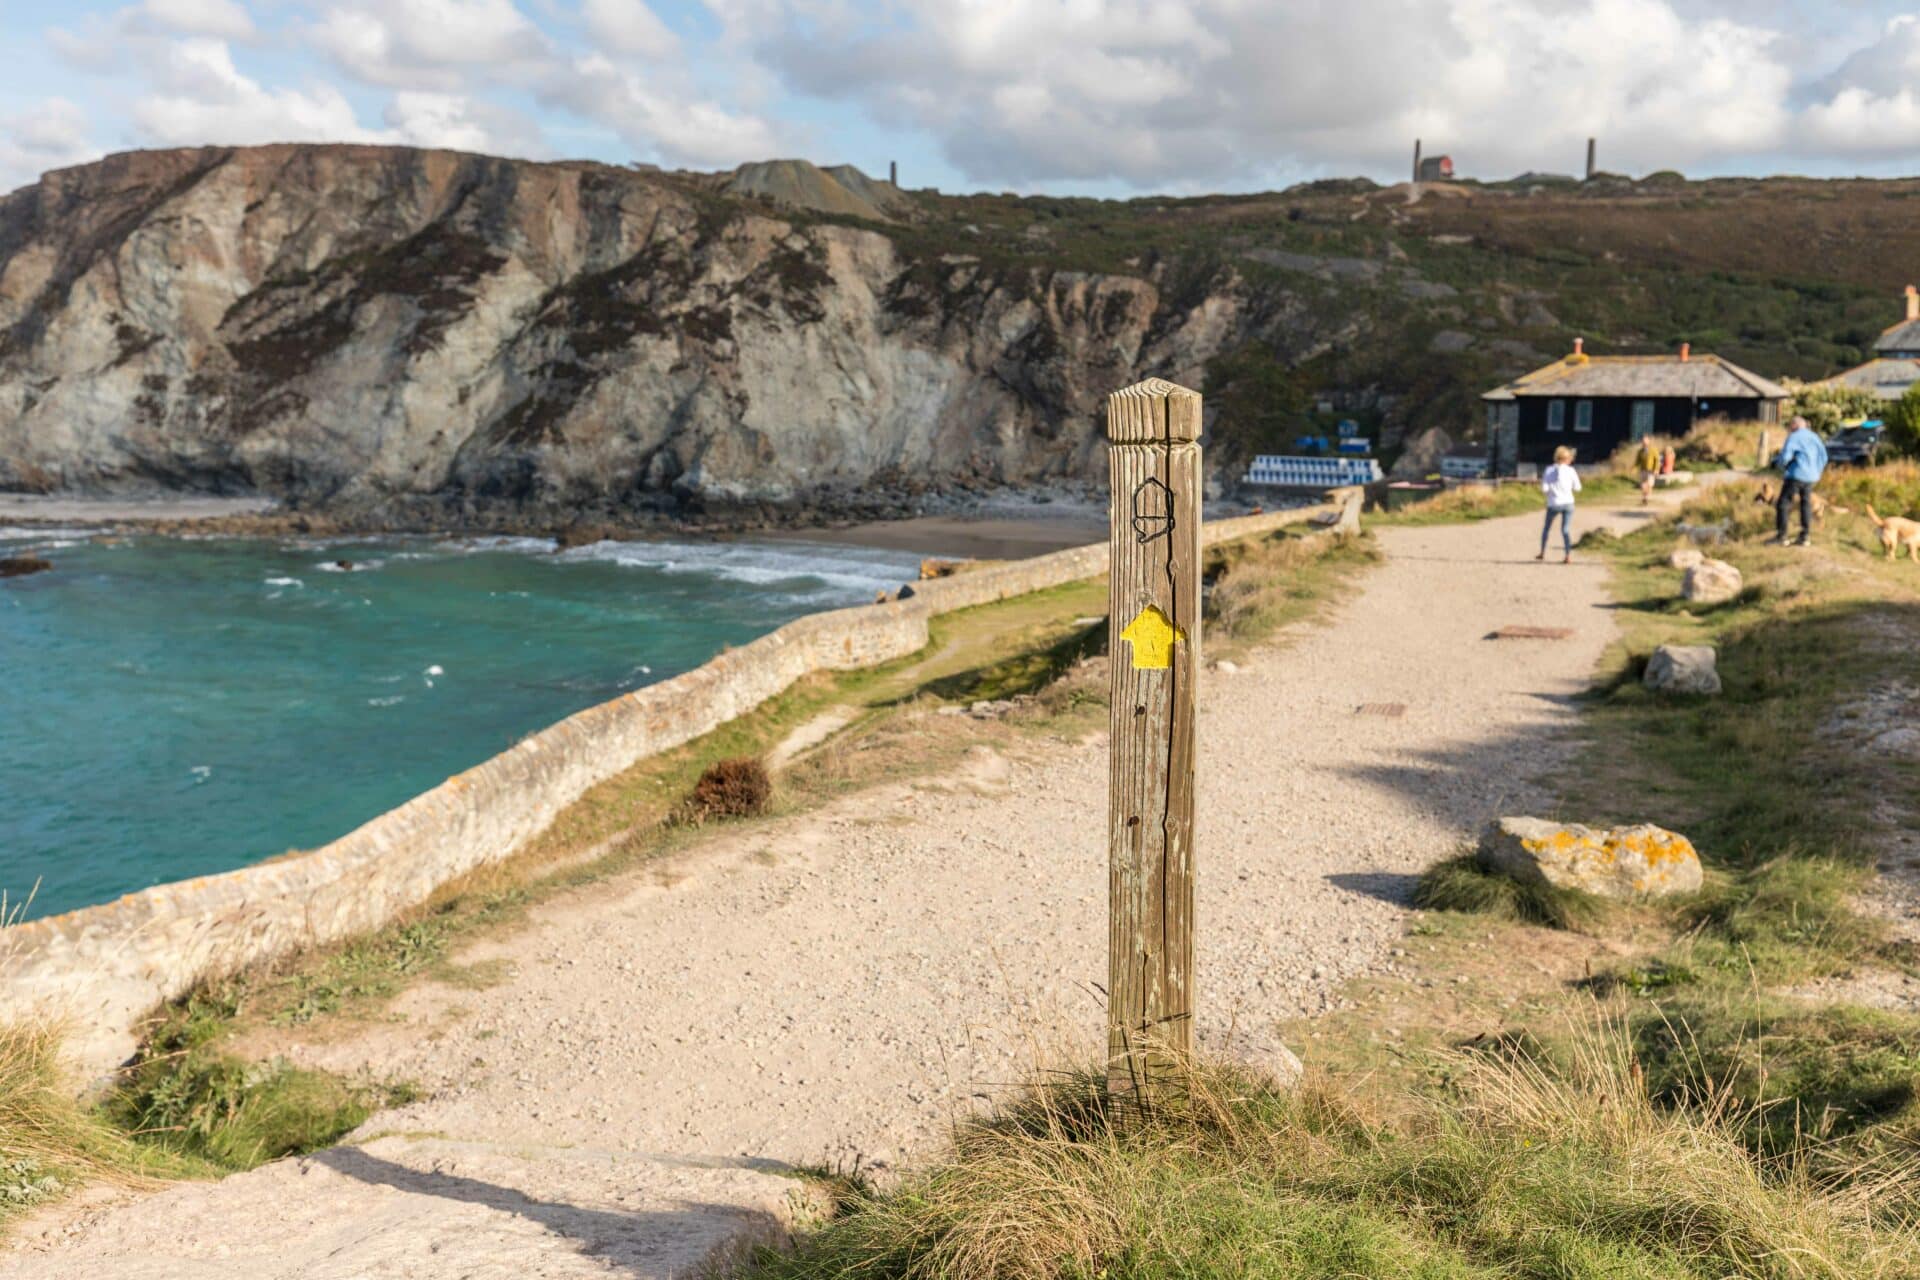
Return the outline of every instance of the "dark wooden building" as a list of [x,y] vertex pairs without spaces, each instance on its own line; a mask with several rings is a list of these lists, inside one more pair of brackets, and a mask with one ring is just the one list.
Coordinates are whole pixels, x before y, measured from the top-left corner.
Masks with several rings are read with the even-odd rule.
[[1485,394],[1488,434],[1496,473],[1510,473],[1515,462],[1548,464],[1557,446],[1574,447],[1578,463],[1594,463],[1609,456],[1622,444],[1650,434],[1673,437],[1686,433],[1697,420],[1709,417],[1776,422],[1788,393],[1784,387],[1714,355],[1693,355],[1685,343],[1676,354],[1659,356],[1588,356],[1578,338],[1570,355]]

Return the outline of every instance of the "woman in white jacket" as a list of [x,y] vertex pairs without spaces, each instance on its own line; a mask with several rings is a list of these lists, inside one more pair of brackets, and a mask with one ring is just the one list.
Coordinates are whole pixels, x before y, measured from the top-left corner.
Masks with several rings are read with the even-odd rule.
[[1572,463],[1575,454],[1571,447],[1561,446],[1555,450],[1554,463],[1540,476],[1540,486],[1547,504],[1537,560],[1544,560],[1550,535],[1556,518],[1560,521],[1564,552],[1563,563],[1570,563],[1572,547],[1570,523],[1575,503],[1575,496],[1582,487],[1580,478]]

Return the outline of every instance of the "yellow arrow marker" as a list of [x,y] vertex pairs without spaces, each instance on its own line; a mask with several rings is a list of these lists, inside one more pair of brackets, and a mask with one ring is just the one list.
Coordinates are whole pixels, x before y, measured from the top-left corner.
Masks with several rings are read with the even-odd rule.
[[1148,605],[1121,631],[1121,638],[1130,643],[1133,669],[1166,669],[1170,666],[1173,646],[1187,637],[1184,629],[1175,626],[1157,606]]

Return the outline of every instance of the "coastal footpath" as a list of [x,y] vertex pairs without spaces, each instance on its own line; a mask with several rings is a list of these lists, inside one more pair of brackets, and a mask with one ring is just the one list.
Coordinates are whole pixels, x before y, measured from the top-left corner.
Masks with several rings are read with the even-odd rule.
[[[1105,739],[1096,736],[975,752],[951,775],[859,791],[819,811],[713,834],[662,862],[545,903],[525,930],[472,944],[461,957],[506,975],[484,990],[429,984],[400,997],[392,1021],[281,1047],[305,1063],[419,1080],[423,1099],[378,1116],[349,1144],[209,1184],[179,1185],[153,1195],[108,1192],[23,1230],[7,1267],[25,1280],[109,1270],[129,1278],[673,1276],[746,1239],[774,1236],[809,1207],[807,1188],[779,1172],[798,1166],[898,1165],[923,1157],[949,1123],[1043,1063],[1093,1059],[1101,1016],[1092,984],[1105,972]],[[1199,1039],[1202,1050],[1284,1066],[1283,1023],[1338,1006],[1342,982],[1394,966],[1414,875],[1453,852],[1492,816],[1540,807],[1569,745],[1572,705],[1616,631],[1602,562],[1539,566],[1530,559],[1535,517],[1382,531],[1385,558],[1334,617],[1203,678],[1199,767]],[[1489,633],[1514,624],[1570,628],[1566,640],[1489,641]],[[1403,703],[1400,716],[1356,715],[1360,705]],[[1638,512],[1589,514],[1624,529]]]
[[[85,1071],[100,1076],[125,1061],[136,1047],[143,1018],[157,1003],[183,995],[204,981],[377,929],[464,874],[510,857],[588,789],[641,760],[696,738],[749,711],[812,673],[865,667],[917,652],[928,644],[931,617],[1102,575],[1107,570],[1108,546],[1102,542],[903,587],[894,600],[805,616],[685,673],[577,713],[315,851],[128,894],[115,902],[5,928],[0,934],[0,1003],[69,1020],[73,1054]],[[1211,522],[1203,534],[1209,546],[1296,524],[1318,524],[1338,533],[1357,530],[1361,493],[1342,489],[1321,505]]]

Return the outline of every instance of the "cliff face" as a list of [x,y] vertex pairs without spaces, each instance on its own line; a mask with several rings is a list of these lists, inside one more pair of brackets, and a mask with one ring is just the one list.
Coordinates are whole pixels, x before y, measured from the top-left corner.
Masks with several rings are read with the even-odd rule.
[[1098,419],[1104,393],[1151,372],[1199,385],[1205,362],[1245,329],[1246,297],[1232,280],[1177,303],[1148,272],[1132,275],[987,265],[964,254],[907,251],[884,231],[782,213],[674,178],[591,164],[539,164],[407,149],[279,146],[128,154],[55,174],[0,201],[0,489],[110,492],[158,488],[263,493],[376,522],[667,512],[709,518],[808,507],[880,507],[924,491],[1074,480],[1105,473]]
[[1894,319],[1920,247],[1919,181],[1621,179],[1382,188],[1357,179],[1240,196],[1120,201],[896,191],[855,171],[780,160],[704,176],[379,147],[286,146],[127,154],[61,172],[0,200],[0,489],[113,492],[160,488],[268,494],[360,524],[563,524],[660,516],[741,523],[899,509],[923,493],[1104,479],[1099,412],[1107,391],[1153,374],[1205,390],[1215,474],[1351,416],[1384,447],[1432,426],[1472,439],[1484,417],[1479,392],[1564,352],[1576,333],[1596,352],[1670,350],[1682,339],[1770,376],[1820,377],[1857,362]]

